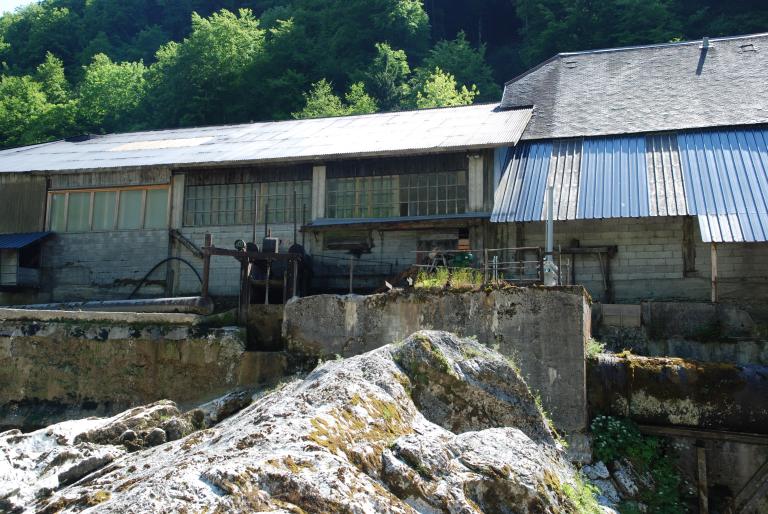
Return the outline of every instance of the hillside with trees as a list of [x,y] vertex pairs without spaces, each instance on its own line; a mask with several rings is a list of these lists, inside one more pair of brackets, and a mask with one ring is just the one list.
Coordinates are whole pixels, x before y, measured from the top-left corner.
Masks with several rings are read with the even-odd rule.
[[0,17],[0,148],[30,144],[87,132],[95,133],[363,113],[497,101],[504,81],[558,52],[768,31],[768,5],[759,0],[602,0],[481,0],[466,2],[452,0],[44,0]]

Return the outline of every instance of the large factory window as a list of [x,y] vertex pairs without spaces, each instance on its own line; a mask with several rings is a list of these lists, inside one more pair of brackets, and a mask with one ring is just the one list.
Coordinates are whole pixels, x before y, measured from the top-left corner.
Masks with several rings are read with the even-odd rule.
[[150,229],[159,229],[168,227],[168,204],[169,198],[167,186],[149,186],[151,187],[94,190],[88,191],[77,190],[54,192],[50,194],[48,224],[50,230],[61,232],[75,232]]
[[466,212],[467,194],[466,171],[452,171],[448,172],[329,179],[327,183],[326,216],[330,218],[371,218],[459,214]]
[[[304,217],[310,217],[312,181],[283,181],[281,182],[248,183],[213,185],[188,185],[185,192],[185,204],[184,225],[189,226],[249,225],[254,222],[254,208],[258,211],[257,222],[264,223],[266,214],[268,223],[292,223],[296,212],[296,221],[301,223]],[[294,196],[296,203],[294,207]]]

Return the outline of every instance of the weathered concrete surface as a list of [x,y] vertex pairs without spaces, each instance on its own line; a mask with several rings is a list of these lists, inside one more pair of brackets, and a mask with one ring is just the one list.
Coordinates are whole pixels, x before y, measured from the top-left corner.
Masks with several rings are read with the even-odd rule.
[[567,432],[583,430],[587,425],[586,407],[585,344],[590,335],[590,309],[583,288],[510,288],[501,290],[465,292],[417,290],[409,293],[399,292],[366,296],[321,295],[291,300],[286,306],[283,331],[290,352],[327,357],[355,355],[403,339],[412,332],[423,329],[445,330],[465,336],[476,336],[480,342],[515,360],[531,388],[538,393],[557,426]]
[[201,403],[240,385],[253,385],[281,377],[286,372],[286,360],[283,354],[265,354],[253,359],[246,351],[242,330],[235,328],[206,328],[195,326],[172,325],[112,324],[97,322],[48,322],[4,321],[0,323],[0,427],[39,427],[66,419],[91,415],[110,415],[130,407],[162,399],[170,399],[182,405]]
[[204,321],[205,317],[194,314],[170,313],[107,312],[43,310],[0,308],[0,321],[58,322],[58,321],[119,323],[138,324],[183,325],[195,325]]
[[601,414],[628,417],[641,424],[658,425],[671,425],[763,434],[768,434],[768,367],[755,365],[739,365],[690,361],[677,358],[649,358],[631,355],[606,355],[590,361],[588,367],[588,392],[590,412],[594,415]]
[[283,314],[284,306],[281,304],[272,305],[256,304],[249,306],[247,318],[247,329],[248,349],[252,350],[267,351],[278,351],[283,349],[282,332]]
[[[213,512],[466,513],[572,513],[578,509],[565,493],[565,484],[573,484],[575,470],[565,459],[525,383],[508,360],[474,341],[439,332],[421,332],[404,342],[349,359],[327,362],[306,377],[256,399],[253,404],[208,430],[198,431],[179,440],[131,453],[114,452],[110,461],[72,485],[62,484],[59,471],[76,467],[85,457],[77,451],[78,427],[57,425],[33,434],[5,434],[0,437],[0,462],[10,457],[18,464],[4,481],[0,467],[0,500],[22,512]],[[106,419],[85,428],[89,434],[112,433]],[[421,402],[425,387],[435,395],[440,404]],[[92,450],[100,457],[111,446],[97,445]]]

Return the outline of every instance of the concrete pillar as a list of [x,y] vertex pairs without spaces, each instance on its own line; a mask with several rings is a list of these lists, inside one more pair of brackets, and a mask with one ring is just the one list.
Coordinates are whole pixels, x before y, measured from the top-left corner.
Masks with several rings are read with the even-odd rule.
[[325,217],[326,178],[326,166],[322,165],[313,166],[312,197],[312,202],[311,219],[314,220]]
[[171,183],[171,190],[170,209],[171,215],[170,224],[170,228],[177,229],[181,229],[183,225],[185,178],[185,174],[177,174],[172,176]]
[[484,186],[484,178],[483,174],[484,168],[484,161],[482,153],[479,152],[468,155],[469,164],[468,169],[468,211],[473,212],[483,212]]

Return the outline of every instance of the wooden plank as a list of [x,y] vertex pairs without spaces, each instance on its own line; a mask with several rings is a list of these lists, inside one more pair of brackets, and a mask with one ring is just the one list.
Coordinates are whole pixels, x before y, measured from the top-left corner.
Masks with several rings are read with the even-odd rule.
[[736,496],[734,499],[735,512],[738,514],[752,512],[757,502],[765,497],[768,492],[768,461],[766,461],[751,478],[741,491]]
[[648,425],[639,425],[640,432],[644,434],[667,437],[674,437],[705,440],[723,441],[762,446],[768,446],[768,435],[748,433],[686,428],[680,427],[675,427]]
[[210,270],[210,259],[211,257],[210,250],[213,244],[212,234],[206,233],[204,238],[203,261],[203,272],[201,294],[202,297],[208,297]]
[[302,260],[303,258],[302,254],[292,253],[275,253],[253,252],[232,250],[214,247],[204,248],[203,251],[209,255],[224,256],[229,256],[238,259],[245,259],[267,261],[287,261]]
[[707,469],[706,456],[706,448],[702,446],[698,446],[696,449],[697,453],[697,480],[699,503],[699,514],[709,514],[708,499]]
[[718,275],[717,266],[717,247],[716,243],[711,243],[711,302],[716,304],[718,297],[717,285],[718,281],[717,276]]

